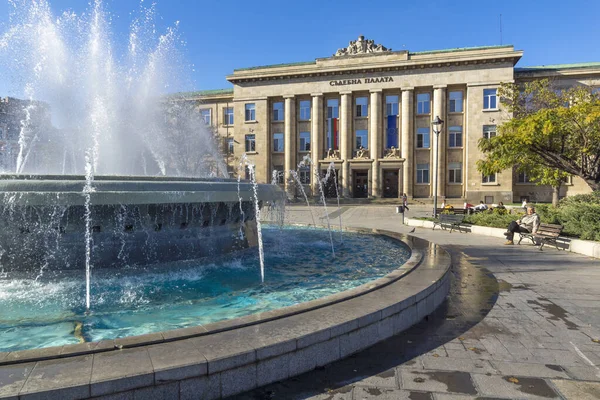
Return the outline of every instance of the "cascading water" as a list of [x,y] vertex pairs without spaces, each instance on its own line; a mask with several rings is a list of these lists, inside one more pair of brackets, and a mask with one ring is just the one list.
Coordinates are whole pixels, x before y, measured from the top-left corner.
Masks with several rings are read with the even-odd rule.
[[165,94],[187,86],[192,66],[186,63],[182,55],[177,23],[161,35],[157,35],[155,5],[134,11],[127,43],[120,43],[110,31],[112,15],[108,13],[102,0],[92,0],[89,11],[80,15],[70,12],[54,15],[47,0],[12,1],[8,30],[0,34],[0,69],[13,77],[7,81],[9,94],[26,99],[19,110],[20,125],[7,145],[15,157],[0,166],[0,173],[86,174],[86,152],[95,149],[94,175],[157,175],[207,177],[213,175],[225,177],[226,167],[209,130],[205,126],[194,105],[170,99]]
[[[255,165],[249,161],[245,153],[241,156],[238,177],[238,197],[239,195],[239,177],[244,169],[247,168],[249,173],[252,184],[254,196],[255,215],[257,226],[257,230],[259,253],[259,255],[261,282],[264,282],[264,253],[262,235],[262,228],[260,218],[261,215],[258,197],[258,186],[255,174]],[[241,196],[240,198],[240,208],[241,206]]]
[[[305,190],[301,181],[300,180],[296,171],[290,171],[302,193],[304,197],[310,212],[313,226],[317,226],[316,225],[314,214]],[[309,167],[309,171],[312,165],[312,160],[309,155],[305,155],[302,160],[298,165],[298,169]]]
[[[227,169],[215,139],[197,111],[197,104],[167,94],[192,85],[188,78],[191,68],[182,55],[177,22],[161,34],[157,34],[155,5],[140,8],[132,13],[129,36],[123,43],[111,31],[113,17],[107,10],[103,0],[92,0],[87,11],[79,15],[71,11],[54,15],[48,0],[12,1],[8,29],[0,33],[0,70],[6,71],[9,99],[2,104],[16,122],[6,130],[4,155],[0,161],[0,174],[31,174],[27,177],[16,176],[15,179],[35,179],[31,175],[70,175],[64,180],[73,180],[73,174],[86,177],[80,193],[83,200],[68,204],[49,199],[39,212],[59,215],[56,221],[46,215],[32,221],[25,201],[16,208],[15,216],[6,217],[23,236],[5,239],[9,244],[28,247],[27,258],[14,249],[7,255],[4,241],[0,246],[0,269],[13,268],[17,259],[38,261],[34,249],[39,244],[42,264],[38,277],[42,275],[47,265],[69,255],[68,268],[85,265],[85,306],[89,311],[92,301],[92,273],[98,248],[106,252],[113,243],[100,242],[102,223],[106,223],[107,206],[95,204],[96,186],[102,176],[165,176],[182,178],[227,177]],[[133,235],[122,226],[115,236],[120,237],[118,260],[127,264],[126,243]],[[209,207],[213,217],[208,221],[199,221],[213,233],[213,224],[223,225],[222,212],[216,203]],[[149,243],[150,232],[140,244],[141,251],[150,253],[136,256],[147,261],[157,243]],[[153,232],[176,223],[162,221],[143,228]],[[248,209],[240,203],[242,234]],[[182,230],[195,218],[178,216]],[[67,238],[79,238],[79,246],[69,242],[70,250],[62,246]],[[10,196],[3,196],[3,212],[11,208]],[[72,218],[69,232],[64,232],[63,219]],[[72,234],[75,224],[81,236]],[[50,238],[55,238],[55,244],[50,244]],[[155,212],[154,207],[144,211]]]
[[333,171],[334,181],[336,182],[335,187],[337,203],[337,209],[339,220],[340,243],[343,244],[343,234],[342,219],[342,215],[340,207],[340,200],[339,189],[337,183],[337,175],[334,164],[332,161],[328,169]]
[[326,199],[323,184],[329,180],[330,176],[330,170],[329,168],[326,175],[322,180],[317,168],[314,171],[315,175],[315,179],[318,181],[321,198],[323,205],[327,223],[330,241],[331,245],[332,255],[335,259],[335,252],[332,233],[331,230],[331,226],[329,216],[327,209]]
[[255,170],[255,165],[249,164],[248,166],[250,174],[251,181],[253,186],[256,218],[258,238],[259,256],[260,266],[261,282],[264,282],[264,267],[265,269],[264,260],[264,253],[262,235],[262,230],[260,218],[260,210],[258,196],[258,186],[256,181]]

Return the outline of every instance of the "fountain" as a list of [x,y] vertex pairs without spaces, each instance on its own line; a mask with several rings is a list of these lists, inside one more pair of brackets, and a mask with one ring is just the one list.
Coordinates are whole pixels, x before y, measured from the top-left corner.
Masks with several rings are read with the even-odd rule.
[[[230,179],[213,135],[203,124],[195,105],[165,95],[181,86],[186,66],[178,45],[177,25],[156,38],[154,6],[137,11],[123,55],[111,42],[110,17],[101,0],[93,0],[89,12],[80,16],[68,11],[55,18],[46,0],[13,1],[10,28],[0,36],[0,70],[12,72],[17,93],[26,100],[9,99],[13,119],[1,140],[0,175],[0,317],[0,398],[22,396],[82,398],[145,390],[140,396],[165,397],[166,383],[176,383],[175,399],[188,387],[195,397],[219,398],[307,371],[354,353],[411,326],[442,302],[448,290],[449,257],[430,242],[389,232],[350,230],[343,235],[344,246],[336,252],[329,219],[328,229],[283,226],[284,213],[275,214],[279,226],[260,226],[261,207],[284,209],[284,193],[275,185],[256,184],[253,166],[246,161],[254,182]],[[217,379],[216,392],[207,393],[210,379]],[[316,176],[325,208],[323,182]],[[414,271],[419,267],[428,269],[424,277]]]

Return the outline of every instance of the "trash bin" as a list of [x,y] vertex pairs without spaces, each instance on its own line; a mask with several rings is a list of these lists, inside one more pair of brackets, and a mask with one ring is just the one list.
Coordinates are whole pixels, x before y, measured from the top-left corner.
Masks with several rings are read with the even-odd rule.
[[396,209],[396,213],[404,213],[404,206],[400,205],[401,206],[397,206]]

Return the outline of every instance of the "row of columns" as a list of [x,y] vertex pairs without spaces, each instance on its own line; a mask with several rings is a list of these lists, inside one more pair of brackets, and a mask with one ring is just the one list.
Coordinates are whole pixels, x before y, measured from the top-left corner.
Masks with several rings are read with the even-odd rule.
[[[402,106],[400,154],[404,160],[401,176],[403,185],[399,187],[399,191],[412,198],[414,194],[413,189],[414,171],[412,158],[414,143],[414,88],[410,87],[402,89]],[[383,98],[382,89],[370,91],[369,136],[369,154],[373,160],[370,171],[371,196],[381,197],[381,177],[379,172],[383,132],[382,106]],[[340,182],[344,196],[349,196],[350,178],[350,166],[349,161],[352,157],[352,129],[353,113],[352,92],[341,92],[340,115],[339,121],[341,170]],[[286,188],[291,191],[293,186],[290,171],[297,168],[296,153],[296,102],[294,96],[285,96],[284,149],[285,159],[284,163]],[[311,157],[314,169],[319,170],[318,160],[322,158],[324,153],[324,97],[322,93],[312,94],[311,111]],[[446,136],[442,132],[437,139],[431,128],[431,147],[433,163],[430,173],[432,188],[438,182],[438,196],[445,196],[445,173]],[[434,87],[433,106],[433,116],[445,117],[445,103],[446,87]],[[313,175],[311,183],[313,193],[318,193],[318,183]]]

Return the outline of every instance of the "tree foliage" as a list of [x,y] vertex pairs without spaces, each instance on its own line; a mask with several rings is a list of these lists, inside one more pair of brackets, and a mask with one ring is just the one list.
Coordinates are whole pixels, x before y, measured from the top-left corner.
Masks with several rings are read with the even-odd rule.
[[498,127],[499,135],[492,138],[479,140],[479,147],[486,157],[478,162],[477,167],[486,176],[514,167],[521,172],[526,172],[533,182],[557,187],[570,175],[580,176],[593,190],[600,189],[600,98],[587,87],[578,86],[563,90],[557,90],[548,79],[525,82],[521,85],[513,84],[502,84],[499,90],[500,101],[506,111],[512,114],[512,118]]

